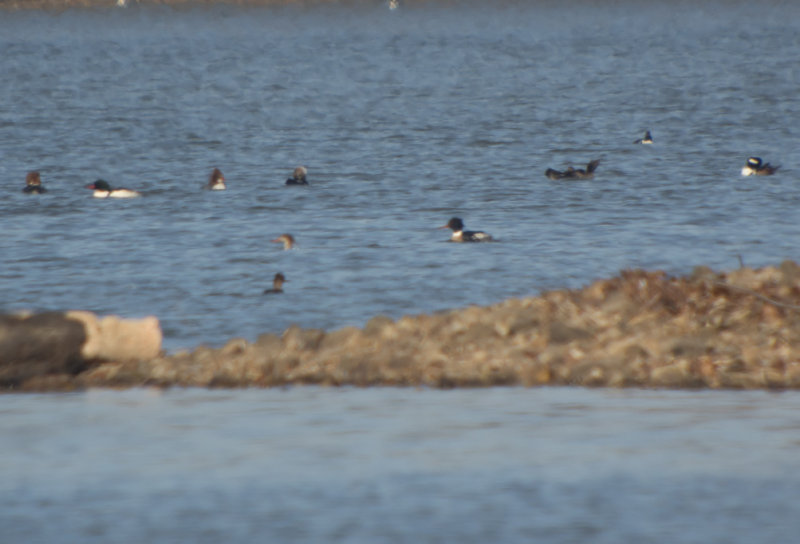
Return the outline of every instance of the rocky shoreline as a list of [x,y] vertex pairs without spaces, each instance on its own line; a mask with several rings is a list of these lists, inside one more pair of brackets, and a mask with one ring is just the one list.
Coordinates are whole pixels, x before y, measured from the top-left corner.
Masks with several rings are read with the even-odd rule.
[[[743,268],[721,274],[700,266],[688,277],[674,278],[657,271],[630,270],[578,290],[555,290],[532,298],[512,299],[487,307],[472,307],[429,315],[408,316],[395,320],[378,315],[361,328],[349,327],[329,332],[291,327],[280,336],[265,333],[254,342],[235,338],[219,349],[204,346],[171,355],[153,352],[154,335],[161,336],[151,317],[141,321],[147,329],[139,332],[113,321],[105,328],[123,336],[91,341],[103,347],[85,352],[69,347],[69,357],[53,355],[68,348],[51,324],[47,335],[31,337],[37,342],[56,341],[54,350],[33,349],[20,337],[20,322],[12,333],[0,327],[0,388],[5,391],[65,391],[89,388],[168,387],[266,387],[308,384],[366,386],[417,386],[437,388],[501,386],[549,386],[747,389],[800,389],[800,266],[788,260],[777,267]],[[15,338],[17,351],[9,351],[9,338]],[[148,345],[147,356],[133,348]]]

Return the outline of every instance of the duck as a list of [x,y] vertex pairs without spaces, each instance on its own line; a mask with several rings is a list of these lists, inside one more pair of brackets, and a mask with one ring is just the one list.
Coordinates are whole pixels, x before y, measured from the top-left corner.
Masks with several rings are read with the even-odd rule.
[[781,166],[773,166],[768,163],[763,163],[762,159],[758,157],[749,157],[741,171],[742,176],[759,175],[773,175]]
[[98,179],[93,183],[86,186],[86,188],[94,190],[93,197],[96,198],[133,198],[140,197],[142,194],[137,191],[124,188],[112,189],[108,182],[102,179]]
[[464,231],[464,225],[462,220],[457,217],[453,217],[448,222],[448,223],[440,227],[440,229],[449,228],[453,231],[450,240],[454,242],[479,242],[492,241],[493,239],[491,235],[481,231]]
[[276,273],[273,279],[273,287],[270,289],[266,289],[263,294],[283,294],[282,284],[287,281],[282,273],[278,272],[280,273]]
[[566,179],[589,179],[594,176],[594,172],[601,161],[597,159],[591,161],[587,164],[586,169],[576,169],[571,166],[564,171],[560,171],[549,168],[546,170],[545,174],[548,178],[553,180]]
[[306,178],[307,174],[307,168],[303,166],[299,166],[294,169],[291,177],[286,180],[285,185],[309,185]]
[[225,190],[226,188],[225,178],[221,171],[217,168],[214,168],[211,174],[208,182],[205,189],[212,190]]
[[32,171],[27,173],[26,178],[26,185],[23,189],[23,192],[29,194],[41,194],[47,192],[47,189],[42,186],[41,182],[40,173],[37,171]]
[[635,140],[633,143],[636,144],[653,144],[653,139],[649,130],[647,130],[644,136],[640,139]]
[[294,237],[291,234],[285,233],[270,241],[272,242],[283,243],[283,249],[288,250],[293,248],[295,243]]

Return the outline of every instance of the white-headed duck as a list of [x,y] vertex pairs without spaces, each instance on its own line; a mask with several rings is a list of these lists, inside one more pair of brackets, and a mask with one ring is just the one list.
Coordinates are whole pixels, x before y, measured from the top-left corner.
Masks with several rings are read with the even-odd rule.
[[303,166],[299,166],[294,169],[291,177],[286,180],[285,185],[308,185],[307,177],[307,168]]

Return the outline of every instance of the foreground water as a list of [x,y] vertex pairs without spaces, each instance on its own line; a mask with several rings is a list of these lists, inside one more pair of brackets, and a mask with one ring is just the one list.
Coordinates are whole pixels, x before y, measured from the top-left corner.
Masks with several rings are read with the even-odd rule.
[[800,396],[794,393],[609,391],[572,389],[493,389],[442,391],[376,388],[367,390],[295,388],[286,390],[89,392],[80,394],[3,396],[0,400],[0,433],[5,437],[0,466],[0,521],[4,542],[251,542],[255,541],[338,542],[480,542],[717,543],[792,542],[800,532],[796,509],[800,496],[797,452],[800,436]]
[[[6,197],[0,200],[0,311],[78,308],[132,316],[154,314],[162,320],[168,350],[283,330],[291,323],[327,329],[362,323],[376,314],[401,315],[498,301],[547,289],[582,285],[628,267],[660,268],[679,275],[702,263],[717,268],[774,264],[797,255],[798,157],[798,4],[719,2],[691,4],[668,2],[467,3],[410,5],[391,12],[383,5],[282,8],[205,7],[193,9],[141,7],[54,12],[6,12],[0,18],[0,101],[0,185]],[[446,244],[447,232],[434,229],[454,215],[495,235],[501,242],[478,246]],[[95,201],[83,186],[99,177],[144,192],[136,201]],[[602,158],[595,180],[570,183],[547,180],[543,170],[581,164]],[[738,170],[750,154],[784,167],[772,178],[741,178]],[[50,193],[34,199],[20,192],[27,170],[39,169]],[[282,183],[297,163],[309,166],[310,188],[286,188]],[[215,165],[228,176],[229,190],[215,193],[200,190]],[[284,297],[261,296],[278,270],[289,278]],[[269,241],[283,231],[295,234],[299,248],[286,253]],[[631,145],[647,128],[653,131],[655,146]]]

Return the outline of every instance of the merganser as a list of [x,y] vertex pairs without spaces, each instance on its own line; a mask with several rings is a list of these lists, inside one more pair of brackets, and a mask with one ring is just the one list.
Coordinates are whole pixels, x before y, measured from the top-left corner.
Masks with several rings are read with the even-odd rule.
[[37,171],[30,171],[26,176],[26,187],[22,189],[24,193],[31,194],[42,194],[48,191],[42,186],[40,177],[40,173]]
[[285,185],[309,185],[306,178],[307,174],[307,170],[306,167],[302,166],[297,166],[294,170],[291,177],[286,180]]
[[273,288],[265,290],[262,294],[279,294],[283,293],[282,287],[283,283],[287,281],[282,273],[278,272],[280,273],[276,273],[273,279]]
[[295,241],[292,235],[285,232],[275,239],[271,240],[271,242],[283,243],[283,249],[286,250],[293,249]]
[[454,217],[449,220],[447,224],[439,227],[441,229],[446,228],[450,228],[453,232],[450,240],[456,242],[476,242],[491,241],[492,237],[487,233],[480,231],[463,231],[464,226],[463,222],[459,217]]
[[636,144],[653,144],[653,140],[650,132],[648,129],[643,137],[643,138],[637,140],[632,143]]
[[757,157],[748,158],[744,167],[742,168],[741,173],[743,176],[758,175],[773,175],[781,166],[773,166],[768,163],[763,163],[761,158]]
[[211,174],[208,182],[205,189],[212,190],[226,190],[226,185],[224,176],[218,168],[214,168]]
[[93,183],[86,186],[86,188],[94,190],[93,197],[98,198],[131,198],[140,197],[142,194],[136,191],[124,188],[114,189],[110,187],[109,183],[102,179],[98,179]]
[[592,161],[587,164],[586,169],[576,169],[571,166],[564,171],[563,172],[548,168],[545,173],[548,178],[553,180],[564,179],[588,179],[592,178],[596,169],[601,160],[597,159]]

